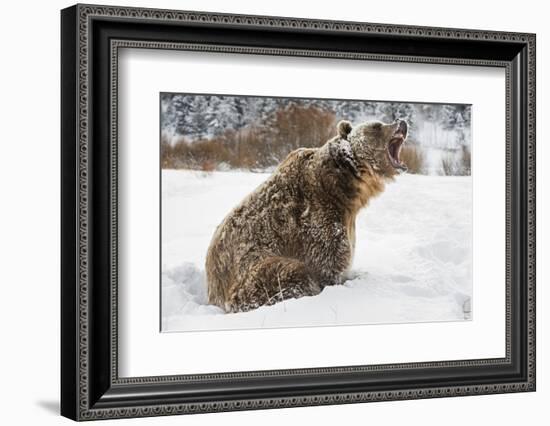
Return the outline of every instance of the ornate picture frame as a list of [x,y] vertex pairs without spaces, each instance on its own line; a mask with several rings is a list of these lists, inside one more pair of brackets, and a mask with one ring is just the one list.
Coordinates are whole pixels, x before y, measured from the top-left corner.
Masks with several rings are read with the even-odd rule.
[[[61,149],[62,234],[61,327],[61,414],[74,420],[87,420],[256,409],[534,391],[535,381],[535,34],[254,16],[88,5],[76,5],[61,11],[62,92]],[[505,357],[367,365],[138,377],[119,377],[118,282],[118,147],[117,143],[118,91],[118,55],[120,48],[179,50],[411,63],[488,66],[506,70],[506,213],[506,296],[506,326]]]

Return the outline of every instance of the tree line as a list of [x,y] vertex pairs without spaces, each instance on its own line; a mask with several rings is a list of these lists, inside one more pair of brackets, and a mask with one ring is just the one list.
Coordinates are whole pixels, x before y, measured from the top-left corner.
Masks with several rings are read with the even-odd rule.
[[377,119],[386,122],[392,122],[398,118],[406,119],[410,125],[411,133],[402,153],[411,173],[422,173],[425,168],[427,146],[438,142],[438,137],[422,135],[423,122],[437,123],[437,127],[452,133],[444,148],[450,152],[443,161],[440,168],[443,174],[469,174],[469,168],[463,166],[459,157],[469,155],[470,106],[466,105],[418,104],[391,102],[348,101],[319,99],[252,97],[216,95],[195,95],[162,93],[161,98],[161,164],[163,168],[182,168],[208,171],[235,169],[262,170],[273,168],[283,160],[291,151],[300,147],[318,147],[335,135],[335,126],[337,121],[344,118],[356,122]]

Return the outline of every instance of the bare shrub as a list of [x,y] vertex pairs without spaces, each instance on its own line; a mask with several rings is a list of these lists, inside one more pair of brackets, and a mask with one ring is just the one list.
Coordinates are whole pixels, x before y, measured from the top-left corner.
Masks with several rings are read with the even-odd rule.
[[471,151],[468,147],[464,146],[462,148],[461,167],[462,165],[462,175],[471,175]]
[[419,147],[415,145],[408,145],[403,145],[400,155],[401,160],[407,167],[408,173],[415,174],[421,174],[424,170],[425,161],[425,157],[423,153]]
[[454,175],[454,172],[456,168],[455,163],[455,161],[452,155],[448,154],[445,154],[441,159],[441,166],[442,174],[446,176],[449,176]]
[[161,166],[162,169],[174,168],[173,163],[173,156],[172,147],[167,137],[164,134],[161,138],[160,156]]
[[162,168],[184,168],[208,171],[215,170],[219,164],[227,164],[231,168],[242,168],[251,170],[264,169],[278,165],[293,150],[302,147],[315,147],[323,145],[327,140],[335,134],[335,117],[333,113],[313,106],[304,107],[293,104],[278,110],[269,119],[269,126],[250,125],[237,131],[229,129],[220,135],[209,139],[203,139],[190,142],[183,138],[171,146],[165,139],[161,139],[161,160]]
[[262,129],[257,135],[261,137],[257,153],[259,164],[264,167],[274,166],[281,162],[292,151],[299,148],[317,147],[322,145],[330,138],[335,135],[335,114],[314,106],[299,106],[293,103],[284,108],[277,110],[270,120],[270,125]]
[[211,172],[215,170],[216,166],[216,164],[211,160],[204,160],[201,164],[201,170],[205,172]]
[[441,160],[441,169],[443,175],[451,176],[467,176],[471,175],[471,153],[468,148],[463,146],[460,151],[455,152],[444,155]]

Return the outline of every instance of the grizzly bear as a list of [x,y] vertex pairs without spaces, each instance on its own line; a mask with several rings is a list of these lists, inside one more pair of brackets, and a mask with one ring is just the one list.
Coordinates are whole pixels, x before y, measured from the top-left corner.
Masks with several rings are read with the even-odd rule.
[[401,147],[407,137],[408,125],[401,119],[393,123],[369,122],[352,127],[350,121],[340,121],[337,125],[337,135],[318,148],[302,148],[291,152],[270,177],[229,213],[215,231],[207,253],[206,270],[209,303],[219,306],[227,312],[242,312],[277,303],[286,299],[317,295],[327,286],[341,284],[345,273],[351,265],[355,244],[355,219],[360,209],[366,206],[369,200],[383,191],[385,183],[406,167],[400,160]]

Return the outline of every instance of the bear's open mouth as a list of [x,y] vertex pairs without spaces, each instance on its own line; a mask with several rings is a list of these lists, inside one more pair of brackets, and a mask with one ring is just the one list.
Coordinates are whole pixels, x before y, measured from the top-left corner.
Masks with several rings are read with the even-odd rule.
[[402,146],[406,138],[407,134],[407,125],[405,121],[400,121],[393,135],[388,144],[387,149],[388,156],[391,164],[394,168],[403,170],[407,170],[406,165],[401,161],[400,156]]

